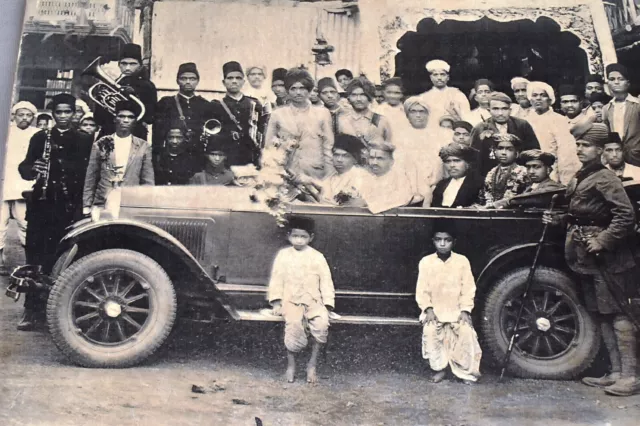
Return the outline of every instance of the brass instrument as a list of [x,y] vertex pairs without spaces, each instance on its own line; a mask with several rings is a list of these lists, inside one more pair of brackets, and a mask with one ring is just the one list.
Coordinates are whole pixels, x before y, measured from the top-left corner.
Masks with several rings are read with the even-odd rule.
[[46,172],[42,173],[38,173],[38,176],[36,180],[36,184],[41,181],[42,181],[41,193],[39,199],[40,200],[46,200],[46,195],[48,184],[50,170],[51,156],[52,145],[51,142],[51,136],[52,128],[50,125],[46,130],[46,138],[42,158],[41,158],[46,164]]
[[204,142],[204,148],[205,152],[210,137],[219,134],[222,130],[222,125],[220,121],[216,119],[208,119],[203,125],[203,130],[200,139],[203,144]]
[[88,91],[90,98],[110,113],[115,116],[115,106],[117,102],[125,100],[132,100],[138,104],[142,110],[136,120],[141,120],[145,113],[145,107],[141,100],[135,95],[126,96],[120,92],[121,86],[102,70],[101,65],[101,61],[102,57],[99,56],[93,61],[82,71],[81,75],[89,75],[101,81],[92,86]]

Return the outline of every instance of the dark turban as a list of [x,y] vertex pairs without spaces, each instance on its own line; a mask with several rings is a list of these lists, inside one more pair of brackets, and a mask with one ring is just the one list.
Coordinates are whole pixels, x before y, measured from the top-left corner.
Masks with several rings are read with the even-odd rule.
[[351,81],[345,90],[348,98],[353,91],[358,88],[362,89],[365,95],[371,102],[375,97],[375,85],[371,82],[366,78],[367,77],[362,76],[358,78]]
[[297,216],[293,216],[288,218],[288,222],[287,226],[289,230],[297,229],[301,229],[306,231],[311,234],[314,232],[315,224],[313,219],[305,217]]
[[619,133],[615,132],[610,132],[606,143],[616,143],[620,145],[623,145],[623,143]]
[[453,123],[453,130],[455,130],[457,128],[463,128],[467,130],[470,134],[473,129],[473,126],[469,123],[466,121],[457,121]]
[[227,75],[232,72],[240,72],[244,77],[244,73],[242,67],[239,62],[233,61],[232,61],[225,63],[223,66],[223,76],[225,79]]
[[528,150],[521,153],[518,159],[518,162],[523,165],[526,165],[527,162],[537,160],[541,161],[545,166],[549,167],[553,166],[557,158],[552,154],[542,151],[538,149],[531,149],[533,150]]
[[579,140],[590,142],[598,146],[603,147],[605,143],[609,140],[609,132],[608,128],[605,124],[601,123],[593,123],[591,127],[584,133],[579,138]]
[[353,75],[351,71],[347,69],[339,69],[335,74],[336,79],[337,79],[342,75],[344,75],[351,79],[353,79]]
[[610,64],[606,67],[606,71],[605,74],[608,78],[610,73],[616,71],[620,73],[625,79],[629,79],[630,74],[628,70],[625,66],[618,63],[612,63],[614,64]]
[[124,44],[120,57],[120,61],[127,58],[138,60],[142,64],[142,55],[141,46],[136,44]]
[[50,105],[50,109],[54,112],[58,105],[63,104],[70,105],[71,109],[75,110],[76,98],[69,94],[63,93],[57,95],[53,97]]
[[574,96],[580,97],[581,95],[580,91],[578,90],[576,86],[572,85],[564,84],[566,85],[561,85],[558,89],[558,97],[573,95]]
[[140,105],[132,100],[124,100],[118,101],[115,105],[115,115],[121,111],[129,111],[133,113],[137,119],[142,111]]
[[596,82],[597,83],[604,84],[604,80],[602,76],[599,74],[590,74],[586,79],[585,85],[587,83],[592,83]]
[[311,92],[315,86],[315,82],[313,78],[310,73],[306,70],[301,68],[293,68],[288,70],[284,79],[284,85],[287,91],[296,83],[301,83],[305,89]]
[[184,73],[194,73],[197,77],[199,80],[200,76],[195,63],[190,62],[188,63],[184,63],[180,65],[177,74],[177,78],[178,78]]
[[284,81],[287,71],[285,68],[277,68],[273,70],[272,75],[272,83],[275,81]]
[[351,135],[343,134],[337,134],[335,140],[332,150],[339,149],[343,150],[347,152],[357,159],[360,157],[362,151],[365,147],[360,139],[360,138]]
[[522,140],[517,136],[513,134],[501,134],[497,133],[492,136],[492,145],[495,149],[500,143],[507,142],[511,143],[517,151],[521,151],[522,147]]
[[592,104],[599,102],[603,104],[604,105],[608,104],[611,100],[612,98],[604,92],[600,93],[599,92],[595,92],[590,95],[588,101]]
[[445,146],[440,149],[439,154],[440,157],[443,162],[448,158],[452,156],[460,158],[466,162],[471,163],[476,161],[478,154],[478,150],[463,144],[452,142]]

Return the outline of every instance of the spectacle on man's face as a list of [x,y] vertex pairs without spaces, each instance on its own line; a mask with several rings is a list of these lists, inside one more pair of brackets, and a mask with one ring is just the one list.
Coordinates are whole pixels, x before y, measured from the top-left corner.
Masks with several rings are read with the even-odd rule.
[[262,70],[258,68],[254,68],[247,74],[247,78],[248,80],[250,85],[255,88],[261,88],[262,85],[265,79],[265,76]]
[[388,152],[381,149],[370,149],[369,152],[368,161],[369,167],[372,173],[380,177],[390,171],[394,161],[391,153]]
[[129,76],[134,74],[141,69],[142,65],[137,59],[129,58],[124,58],[119,61],[119,66],[121,73],[125,76]]
[[401,88],[396,85],[390,84],[385,87],[383,91],[384,100],[391,106],[395,106],[399,105],[402,101],[404,95]]
[[463,159],[459,157],[455,156],[448,156],[444,162],[445,171],[446,170],[450,177],[457,179],[466,176],[469,169],[469,164]]
[[430,79],[433,84],[436,88],[442,88],[446,87],[446,86],[449,81],[449,73],[443,70],[434,70],[434,71],[430,73]]
[[33,112],[27,109],[21,108],[15,112],[13,119],[17,127],[23,130],[29,127],[34,120],[34,116]]
[[336,89],[332,87],[325,87],[319,94],[320,98],[327,108],[331,108],[335,107],[338,103],[339,99],[339,95]]
[[622,148],[620,144],[616,143],[609,143],[604,145],[604,149],[603,158],[604,162],[614,168],[620,168],[624,163],[624,153]]
[[551,170],[540,160],[531,160],[526,163],[527,174],[532,183],[540,183],[546,180],[549,176]]
[[188,93],[195,91],[197,86],[199,82],[199,78],[195,73],[189,72],[185,72],[180,75],[177,80],[180,91]]

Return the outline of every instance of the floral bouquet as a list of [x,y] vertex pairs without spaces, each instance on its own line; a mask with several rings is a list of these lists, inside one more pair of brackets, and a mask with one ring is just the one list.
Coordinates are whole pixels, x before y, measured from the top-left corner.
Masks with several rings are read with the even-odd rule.
[[337,204],[341,206],[346,205],[351,201],[358,198],[362,198],[361,194],[357,190],[354,186],[346,189],[339,192],[334,196],[334,200]]
[[122,186],[124,171],[124,166],[118,166],[113,162],[114,142],[113,136],[105,136],[97,141],[100,152],[101,159],[106,169],[109,173],[109,182],[111,182],[112,186],[106,194],[105,209],[113,218],[118,218],[120,209],[122,194]]

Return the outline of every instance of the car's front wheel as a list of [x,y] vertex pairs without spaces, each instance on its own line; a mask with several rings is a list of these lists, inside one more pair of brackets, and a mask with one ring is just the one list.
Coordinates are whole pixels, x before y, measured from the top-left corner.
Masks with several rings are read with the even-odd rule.
[[122,249],[109,249],[90,254],[73,263],[61,273],[50,293],[47,309],[47,320],[50,332],[57,347],[76,363],[86,367],[113,368],[132,366],[144,360],[159,348],[171,331],[176,315],[176,295],[170,279],[160,265],[150,258],[140,253]]
[[[568,379],[574,377],[589,367],[598,352],[600,344],[600,333],[593,320],[579,300],[570,277],[561,271],[543,267],[537,267],[530,296],[525,302],[522,316],[507,371],[520,377],[547,379]],[[482,329],[485,345],[500,368],[506,353],[515,324],[516,316],[521,305],[529,268],[520,268],[506,274],[497,281],[487,295],[482,318]]]

